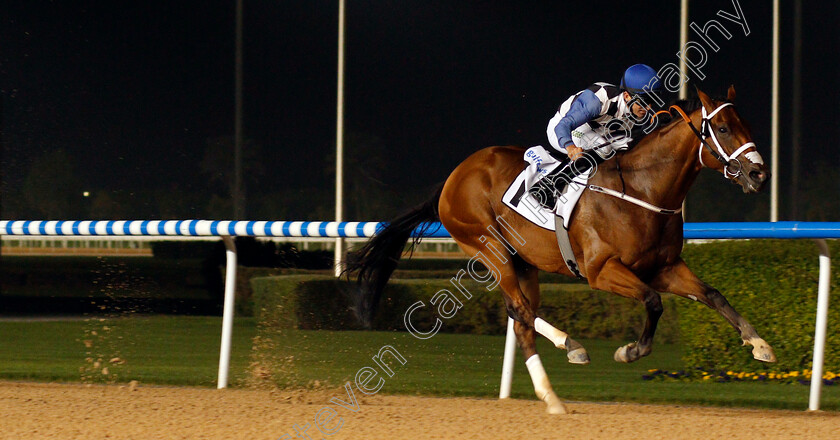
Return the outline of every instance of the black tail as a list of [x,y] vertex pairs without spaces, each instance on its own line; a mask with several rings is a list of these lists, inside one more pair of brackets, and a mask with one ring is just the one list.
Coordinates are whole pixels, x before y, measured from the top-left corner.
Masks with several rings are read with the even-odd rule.
[[347,263],[344,269],[344,273],[357,272],[357,281],[359,289],[356,305],[356,312],[364,325],[370,327],[384,288],[395,269],[409,239],[412,238],[411,250],[412,254],[417,244],[421,241],[421,237],[411,237],[412,232],[419,227],[419,231],[425,232],[431,226],[431,222],[439,221],[438,205],[443,185],[441,185],[430,200],[389,222],[387,226],[367,242]]

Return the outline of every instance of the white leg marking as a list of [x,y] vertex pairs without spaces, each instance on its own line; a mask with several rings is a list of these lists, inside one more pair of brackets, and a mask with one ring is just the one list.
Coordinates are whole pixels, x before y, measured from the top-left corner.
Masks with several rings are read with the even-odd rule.
[[565,345],[568,335],[549,324],[541,318],[536,318],[534,327],[537,332],[552,341],[555,347],[566,349]]
[[526,361],[526,365],[532,380],[537,397],[548,405],[547,411],[552,414],[564,414],[567,412],[565,407],[553,391],[547,375],[541,362],[539,355],[535,354]]

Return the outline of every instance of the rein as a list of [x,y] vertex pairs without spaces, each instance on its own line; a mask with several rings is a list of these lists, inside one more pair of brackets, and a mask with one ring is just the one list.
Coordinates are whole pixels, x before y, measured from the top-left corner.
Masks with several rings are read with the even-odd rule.
[[673,215],[681,213],[682,208],[674,210],[659,207],[634,197],[630,196],[625,193],[617,191],[612,189],[590,184],[587,188],[592,191],[612,196],[636,205],[657,213],[667,215]]

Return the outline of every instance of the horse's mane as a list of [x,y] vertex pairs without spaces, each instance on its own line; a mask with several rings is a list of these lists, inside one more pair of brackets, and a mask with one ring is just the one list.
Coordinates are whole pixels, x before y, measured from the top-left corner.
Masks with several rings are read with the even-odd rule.
[[[674,111],[670,110],[672,106],[679,106],[686,114],[690,114],[698,109],[702,106],[702,102],[698,97],[684,99],[675,99],[666,104],[663,110],[670,111],[670,119],[666,119],[653,130],[649,133],[643,134],[638,131],[634,130],[634,139],[631,145],[634,147],[646,137],[659,132],[664,132],[677,125],[683,123],[683,119]],[[712,100],[719,102],[726,102],[726,100],[721,98],[716,97]]]
[[[661,109],[669,112],[669,116],[665,116],[662,121],[650,133],[645,133],[643,127],[632,127],[631,132],[633,139],[630,150],[631,151],[645,138],[658,133],[663,134],[672,128],[684,122],[681,116],[675,111],[670,110],[672,106],[678,106],[688,115],[702,107],[702,101],[697,97],[685,99],[674,99],[669,102]],[[711,99],[716,102],[730,102],[729,100],[719,97],[712,97]]]
[[690,98],[688,99],[676,99],[667,104],[666,109],[674,105],[681,107],[686,113],[692,112],[701,107],[702,103],[699,98]]

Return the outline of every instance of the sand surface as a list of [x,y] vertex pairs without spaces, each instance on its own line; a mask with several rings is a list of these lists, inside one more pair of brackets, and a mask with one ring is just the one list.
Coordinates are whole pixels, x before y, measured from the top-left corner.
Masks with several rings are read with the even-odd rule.
[[[275,440],[283,438],[382,439],[684,439],[840,439],[840,413],[810,413],[801,411],[755,410],[628,404],[567,403],[572,414],[552,416],[544,413],[544,404],[535,400],[507,400],[373,395],[365,396],[355,389],[357,408],[352,405],[352,397],[343,389],[310,391],[225,390],[173,387],[53,384],[0,382],[0,439],[164,439]],[[316,416],[325,431],[332,434],[321,433],[316,425]],[[329,401],[334,398],[350,408]]]

